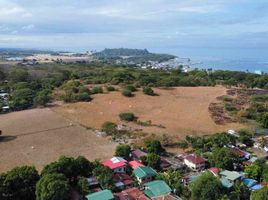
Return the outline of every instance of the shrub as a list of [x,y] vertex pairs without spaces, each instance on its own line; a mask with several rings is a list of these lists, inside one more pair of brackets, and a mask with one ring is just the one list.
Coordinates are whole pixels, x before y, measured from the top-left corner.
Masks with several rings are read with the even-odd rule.
[[133,92],[137,91],[135,86],[131,85],[128,85],[124,88],[127,90],[131,90],[129,91]]
[[88,93],[84,92],[83,93],[79,93],[75,95],[75,100],[78,101],[83,101],[88,102],[86,101],[91,101],[92,99],[89,95]]
[[132,97],[133,95],[131,91],[126,89],[125,89],[122,91],[122,95],[128,97]]
[[102,131],[106,132],[108,135],[112,135],[112,134],[116,133],[117,129],[116,130],[117,126],[115,123],[107,121],[108,122],[104,122],[102,125]]
[[104,93],[103,92],[103,91],[102,87],[94,87],[91,92],[92,92],[92,94]]
[[133,113],[121,113],[119,116],[121,120],[128,121],[134,121],[136,117],[135,116]]
[[226,110],[231,112],[232,111],[237,111],[237,108],[231,104],[227,103],[226,102],[225,107]]
[[107,91],[115,91],[115,88],[113,86],[109,85],[107,86],[106,87]]
[[146,87],[148,86],[144,87],[143,88],[143,93],[147,95],[151,95],[151,96],[155,95],[155,94],[152,88],[150,87]]
[[81,93],[85,93],[90,94],[91,93],[89,89],[87,87],[83,86],[81,86],[80,88],[79,86],[79,91],[77,92]]

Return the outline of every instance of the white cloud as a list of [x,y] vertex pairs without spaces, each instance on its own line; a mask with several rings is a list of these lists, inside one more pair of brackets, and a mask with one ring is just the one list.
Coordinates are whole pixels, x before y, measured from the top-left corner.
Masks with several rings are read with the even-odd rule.
[[34,29],[35,27],[35,25],[34,24],[30,24],[25,26],[24,27],[23,25],[22,30],[26,31],[30,31]]
[[19,5],[10,1],[4,0],[0,0],[0,21],[5,21],[3,20],[10,21],[11,21],[15,19],[26,18],[31,17],[32,15],[31,13],[26,10],[26,9]]

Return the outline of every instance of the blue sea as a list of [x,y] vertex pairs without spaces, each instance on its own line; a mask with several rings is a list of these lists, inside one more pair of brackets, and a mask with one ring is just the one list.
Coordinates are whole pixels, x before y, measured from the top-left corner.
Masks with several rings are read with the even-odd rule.
[[181,57],[186,58],[190,58],[192,63],[193,63],[192,67],[208,69],[207,68],[227,70],[250,71],[250,72],[261,71],[268,73],[268,49],[260,48],[261,49],[254,48],[256,49],[240,48],[235,49],[229,48],[197,48],[182,47],[178,48],[155,49],[156,51],[161,52],[169,53]]
[[204,59],[200,58],[202,59],[191,59],[193,64],[191,66],[194,68],[205,68],[203,69],[212,68],[213,70],[220,69],[226,70],[243,71],[257,72],[256,71],[268,72],[268,59],[266,60],[242,59],[241,60],[237,59]]

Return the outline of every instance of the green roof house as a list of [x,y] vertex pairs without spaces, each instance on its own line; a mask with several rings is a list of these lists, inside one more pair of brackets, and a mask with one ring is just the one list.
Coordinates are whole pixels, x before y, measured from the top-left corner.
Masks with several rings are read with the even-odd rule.
[[115,199],[111,191],[109,190],[104,190],[102,191],[93,193],[86,196],[87,200],[113,200]]
[[145,187],[144,191],[145,195],[152,199],[153,198],[160,196],[161,196],[171,193],[171,188],[166,184],[167,183],[161,180],[157,180],[155,181],[149,182],[144,184],[144,189]]
[[153,169],[150,167],[145,166],[141,166],[137,168],[133,171],[133,172],[137,179],[140,184],[141,184],[152,181],[152,180],[157,174],[157,172]]
[[220,172],[221,177],[224,178],[225,178],[231,182],[233,182],[237,180],[240,180],[242,177],[243,176],[239,173],[235,171],[224,170]]
[[232,188],[233,187],[233,183],[229,181],[229,180],[224,177],[222,178],[220,178],[220,179],[222,186],[228,189]]

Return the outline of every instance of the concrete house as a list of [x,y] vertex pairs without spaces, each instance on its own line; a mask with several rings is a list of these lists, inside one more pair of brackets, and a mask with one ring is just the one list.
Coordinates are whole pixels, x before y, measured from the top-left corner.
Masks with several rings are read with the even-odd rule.
[[103,162],[102,163],[103,165],[108,167],[114,171],[116,174],[116,172],[121,173],[126,173],[126,170],[128,162],[124,159],[121,157],[114,157],[110,159]]

